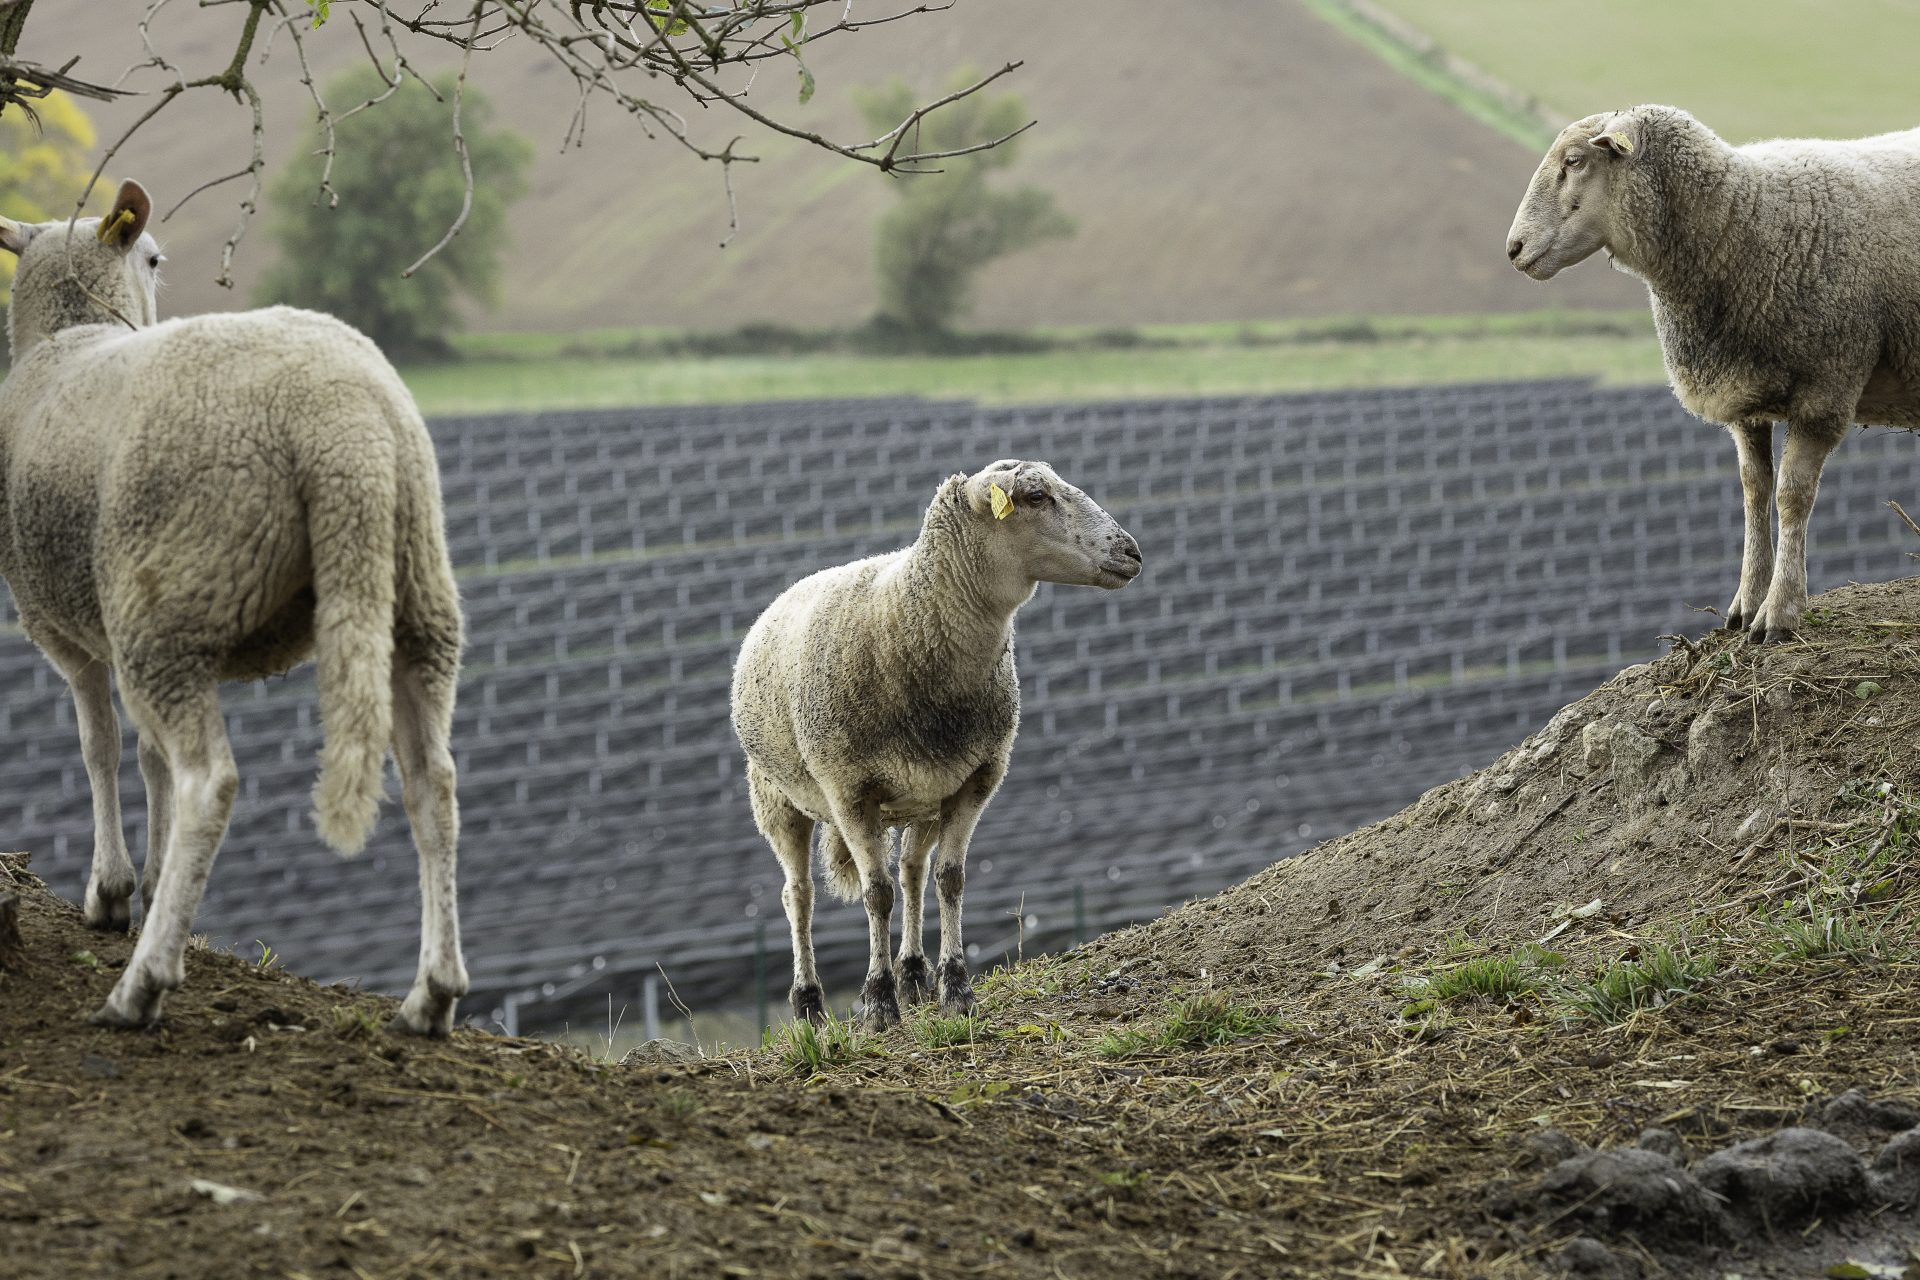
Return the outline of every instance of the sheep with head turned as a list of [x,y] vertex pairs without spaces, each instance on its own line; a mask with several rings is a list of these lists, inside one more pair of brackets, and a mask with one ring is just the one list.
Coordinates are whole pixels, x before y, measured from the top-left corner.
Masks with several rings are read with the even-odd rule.
[[[1740,580],[1725,621],[1758,641],[1788,637],[1798,628],[1806,600],[1805,533],[1824,461],[1853,423],[1920,429],[1920,129],[1851,141],[1778,140],[1733,147],[1683,110],[1653,105],[1585,117],[1563,130],[1537,169],[1507,237],[1508,256],[1518,269],[1541,281],[1603,249],[1618,267],[1646,282],[1669,377],[1681,404],[1696,416],[1728,427],[1736,443],[1745,509],[1745,537]],[[1789,425],[1776,483],[1772,425],[1780,419]],[[1780,528],[1776,555],[1769,507],[1777,501]]]
[[446,544],[435,456],[421,417],[396,373],[370,341],[334,318],[285,308],[157,321],[158,246],[146,230],[152,203],[138,183],[125,183],[107,217],[31,225],[0,219],[0,247],[19,256],[8,320],[14,367],[0,389],[0,563],[24,631],[70,682],[93,801],[95,844],[83,915],[94,928],[128,930],[135,875],[121,829],[117,790],[120,739],[111,682],[136,726],[149,810],[143,926],[131,959],[94,1021],[114,1027],[144,1027],[159,1018],[165,994],[182,983],[189,930],[231,811],[238,779],[216,692],[219,680],[262,678],[316,657],[324,741],[314,809],[320,835],[346,854],[362,848],[376,818],[390,740],[421,859],[423,919],[419,974],[393,1022],[397,1030],[445,1035],[467,981],[459,943],[454,879],[458,820],[449,739],[463,628]]
[[[793,1011],[800,1019],[822,1020],[825,1007],[812,949],[812,835],[820,827],[822,866],[836,894],[864,902],[871,953],[861,1001],[870,1027],[897,1023],[900,1003],[937,997],[944,1013],[968,1013],[974,1001],[961,938],[961,909],[968,845],[976,824],[1006,774],[1020,714],[1013,644],[1015,614],[1042,581],[1120,589],[1141,572],[1139,546],[1111,515],[1043,463],[1002,459],[970,477],[954,474],[934,494],[917,541],[904,549],[816,573],[789,588],[764,611],[744,639],[732,682],[732,720],[744,750],[752,814],[781,863],[794,957]],[[903,828],[899,880],[904,909],[897,978],[889,954],[894,889],[888,866],[889,832]],[[930,972],[921,941],[924,886],[931,861],[939,904],[940,943],[938,968]]]

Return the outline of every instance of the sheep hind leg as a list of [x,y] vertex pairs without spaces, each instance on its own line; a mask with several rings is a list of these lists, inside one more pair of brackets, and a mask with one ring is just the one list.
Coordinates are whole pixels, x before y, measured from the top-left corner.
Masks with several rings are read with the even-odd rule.
[[796,1021],[822,1025],[827,1017],[824,995],[816,969],[811,935],[813,888],[810,848],[814,822],[777,792],[776,788],[750,762],[748,766],[749,790],[756,822],[781,864],[784,880],[781,898],[790,929],[794,976],[788,999]]
[[899,1001],[904,1005],[922,1004],[934,999],[933,976],[924,953],[924,900],[929,861],[939,834],[938,823],[925,822],[911,825],[903,842],[899,876],[903,905],[902,937],[897,965],[897,988]]
[[90,1017],[98,1025],[122,1028],[148,1027],[159,1019],[165,994],[185,981],[184,957],[193,920],[230,817],[238,780],[210,664],[190,692],[173,691],[158,699],[138,683],[123,678],[123,696],[142,733],[150,736],[166,757],[171,783],[171,822],[152,914],[145,921],[131,958],[104,1005]]
[[141,732],[138,741],[138,760],[147,799],[147,849],[140,876],[143,922],[153,919],[156,893],[163,867],[172,818],[172,780],[165,753],[149,735]]
[[1731,630],[1742,630],[1749,626],[1767,595],[1774,567],[1772,510],[1775,496],[1775,471],[1772,421],[1762,420],[1739,423],[1729,428],[1737,448],[1744,514],[1744,537],[1741,573],[1736,593],[1725,615],[1725,626]]
[[1800,626],[1807,594],[1806,536],[1810,515],[1816,500],[1820,475],[1827,457],[1843,438],[1848,424],[1844,419],[1790,423],[1778,483],[1779,542],[1770,588],[1748,631],[1755,644],[1791,639]]
[[88,926],[97,930],[125,932],[131,927],[130,904],[136,885],[135,871],[126,847],[118,794],[118,772],[121,755],[121,731],[112,701],[109,666],[61,643],[42,642],[71,686],[79,735],[92,799],[94,840],[91,870],[83,901],[83,918]]
[[434,1037],[450,1034],[457,1001],[468,990],[468,977],[461,950],[456,885],[458,818],[455,765],[450,748],[454,685],[450,664],[416,664],[397,660],[393,675],[393,746],[403,785],[403,799],[420,862],[422,917],[418,971],[412,988],[388,1026],[391,1031]]

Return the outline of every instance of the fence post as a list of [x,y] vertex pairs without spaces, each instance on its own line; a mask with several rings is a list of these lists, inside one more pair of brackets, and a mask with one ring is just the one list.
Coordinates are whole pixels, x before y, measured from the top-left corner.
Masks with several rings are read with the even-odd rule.
[[767,961],[766,928],[765,920],[756,920],[754,964],[754,975],[758,1029],[764,1034],[770,1025]]
[[643,978],[642,999],[642,1014],[644,1038],[648,1040],[660,1039],[659,1000],[659,982],[656,974],[648,974]]
[[1074,937],[1076,946],[1086,942],[1086,920],[1084,894],[1084,886],[1077,882],[1074,887]]
[[503,1016],[502,1021],[505,1032],[509,1037],[517,1037],[519,1033],[518,1007],[519,1003],[518,997],[514,995],[508,995],[503,1000]]

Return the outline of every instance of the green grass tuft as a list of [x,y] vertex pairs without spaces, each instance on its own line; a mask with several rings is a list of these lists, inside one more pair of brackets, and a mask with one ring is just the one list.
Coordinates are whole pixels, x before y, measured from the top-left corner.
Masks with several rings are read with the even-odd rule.
[[964,1044],[972,1044],[988,1038],[989,1033],[982,1018],[974,1014],[946,1016],[931,1011],[907,1023],[909,1032],[916,1043],[927,1049],[938,1049]]
[[784,1064],[796,1074],[810,1077],[831,1066],[843,1065],[861,1057],[875,1055],[878,1051],[870,1036],[861,1030],[855,1022],[840,1020],[829,1011],[826,1022],[819,1026],[807,1021],[792,1022],[778,1028],[769,1028],[763,1036],[763,1049],[778,1051]]
[[1710,948],[1652,944],[1638,960],[1618,962],[1601,971],[1592,981],[1571,983],[1556,994],[1559,1001],[1570,1013],[1605,1023],[1619,1022],[1641,1010],[1660,1007],[1687,996],[1719,972],[1718,956]]
[[1120,1057],[1150,1051],[1180,1052],[1218,1046],[1275,1031],[1283,1025],[1280,1017],[1239,1005],[1217,992],[1182,1000],[1158,1023],[1138,1024],[1109,1031],[1095,1046],[1097,1054],[1108,1057]]

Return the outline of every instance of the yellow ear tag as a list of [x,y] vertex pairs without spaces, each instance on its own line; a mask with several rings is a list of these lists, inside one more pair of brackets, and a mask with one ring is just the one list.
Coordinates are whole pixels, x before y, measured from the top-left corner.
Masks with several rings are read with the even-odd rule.
[[131,224],[136,219],[133,211],[129,209],[122,209],[119,214],[110,220],[106,219],[102,220],[97,231],[97,239],[104,244],[110,237],[116,234],[121,227]]
[[990,492],[992,510],[996,519],[1003,520],[1007,518],[1012,514],[1014,507],[1009,495],[996,483],[991,483]]

